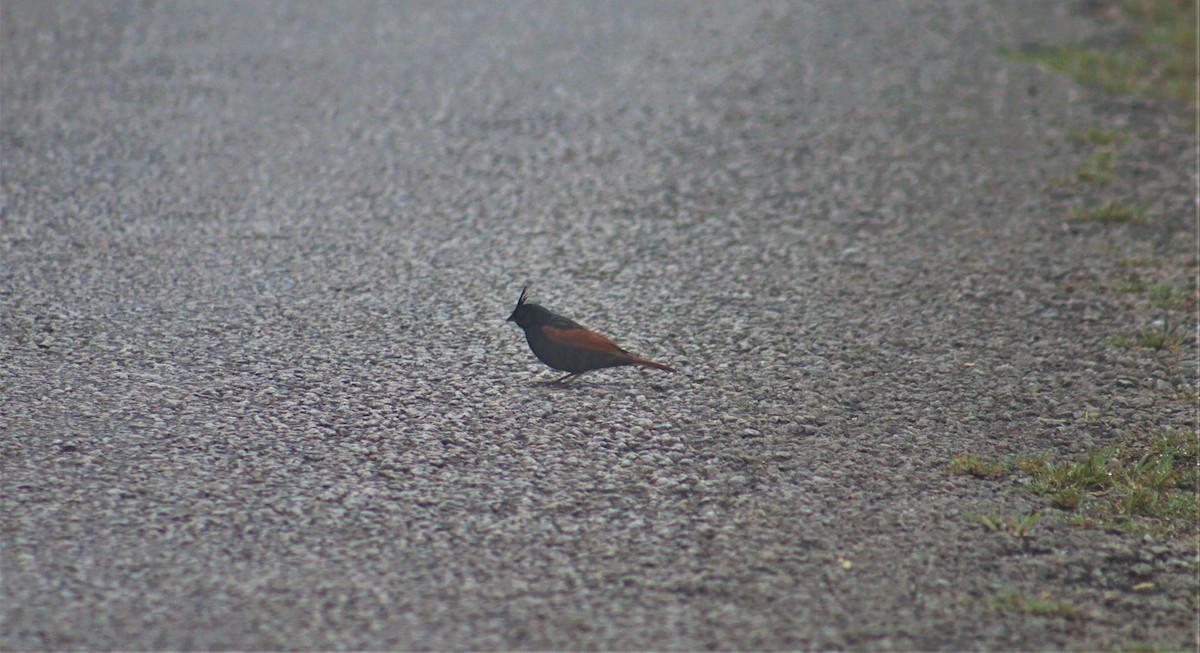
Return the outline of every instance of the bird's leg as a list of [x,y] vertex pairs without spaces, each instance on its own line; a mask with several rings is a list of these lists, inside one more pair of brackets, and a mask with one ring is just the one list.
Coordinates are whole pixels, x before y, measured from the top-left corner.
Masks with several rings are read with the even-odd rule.
[[576,373],[570,373],[552,382],[557,384],[561,384],[579,375]]

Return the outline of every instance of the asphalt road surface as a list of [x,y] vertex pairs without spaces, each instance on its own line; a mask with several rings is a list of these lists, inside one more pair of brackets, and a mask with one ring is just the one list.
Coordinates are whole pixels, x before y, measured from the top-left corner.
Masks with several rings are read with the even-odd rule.
[[[1171,257],[1191,250],[1193,148],[1169,111],[1111,99],[1003,54],[1005,48],[1090,38],[1102,27],[1070,1],[668,3],[2,2],[0,259],[1,649],[1096,649],[1135,645],[1195,648],[1195,554],[1191,543],[1079,527],[1007,478],[983,480],[946,473],[954,454],[1076,456],[1130,434],[1191,425],[1192,404],[1177,400],[1154,355],[1103,345],[1104,338],[1137,324],[1120,298],[1097,287],[1132,257]],[[1054,181],[1080,162],[1070,129],[1118,120],[1135,130],[1133,193],[1159,218],[1154,227],[1065,226]],[[626,368],[597,372],[559,388],[506,318],[524,284],[537,301],[681,373]],[[1020,514],[1046,511],[1027,539],[985,529],[971,513]],[[1073,609],[1004,608],[1013,595]]]

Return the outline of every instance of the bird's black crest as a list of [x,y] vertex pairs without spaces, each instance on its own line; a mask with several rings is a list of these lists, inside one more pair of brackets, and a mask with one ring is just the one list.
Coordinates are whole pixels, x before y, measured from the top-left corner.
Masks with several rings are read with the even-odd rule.
[[522,288],[522,290],[517,303],[517,307],[523,306],[525,304],[527,296],[527,286]]

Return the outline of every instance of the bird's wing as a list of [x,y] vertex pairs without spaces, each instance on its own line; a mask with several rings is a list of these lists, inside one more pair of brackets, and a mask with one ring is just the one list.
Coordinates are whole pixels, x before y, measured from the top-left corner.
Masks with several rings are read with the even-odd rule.
[[580,348],[600,352],[618,354],[628,356],[628,352],[622,349],[607,337],[583,328],[560,328],[552,326],[543,326],[543,332],[550,341],[556,344]]
[[548,319],[545,323],[546,326],[562,329],[577,329],[584,330],[584,327],[576,322],[565,317],[551,312]]

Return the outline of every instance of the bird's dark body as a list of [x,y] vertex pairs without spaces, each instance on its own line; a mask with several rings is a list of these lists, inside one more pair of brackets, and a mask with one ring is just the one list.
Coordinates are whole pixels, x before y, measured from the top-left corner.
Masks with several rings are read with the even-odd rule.
[[618,346],[608,338],[585,328],[572,320],[554,313],[539,305],[526,303],[524,289],[517,305],[508,320],[515,322],[524,330],[529,346],[538,359],[552,368],[569,373],[567,378],[594,370],[629,365],[657,368],[672,372],[677,371],[668,366],[634,356]]
[[540,309],[546,313],[546,319],[540,326],[524,329],[528,344],[533,352],[542,362],[555,369],[574,374],[578,374],[592,370],[631,364],[632,355],[618,347],[611,351],[601,351],[581,347],[576,344],[553,339],[548,334],[549,329],[558,329],[569,333],[572,330],[586,330],[580,325],[569,319],[551,312],[537,305],[525,305],[531,309]]

